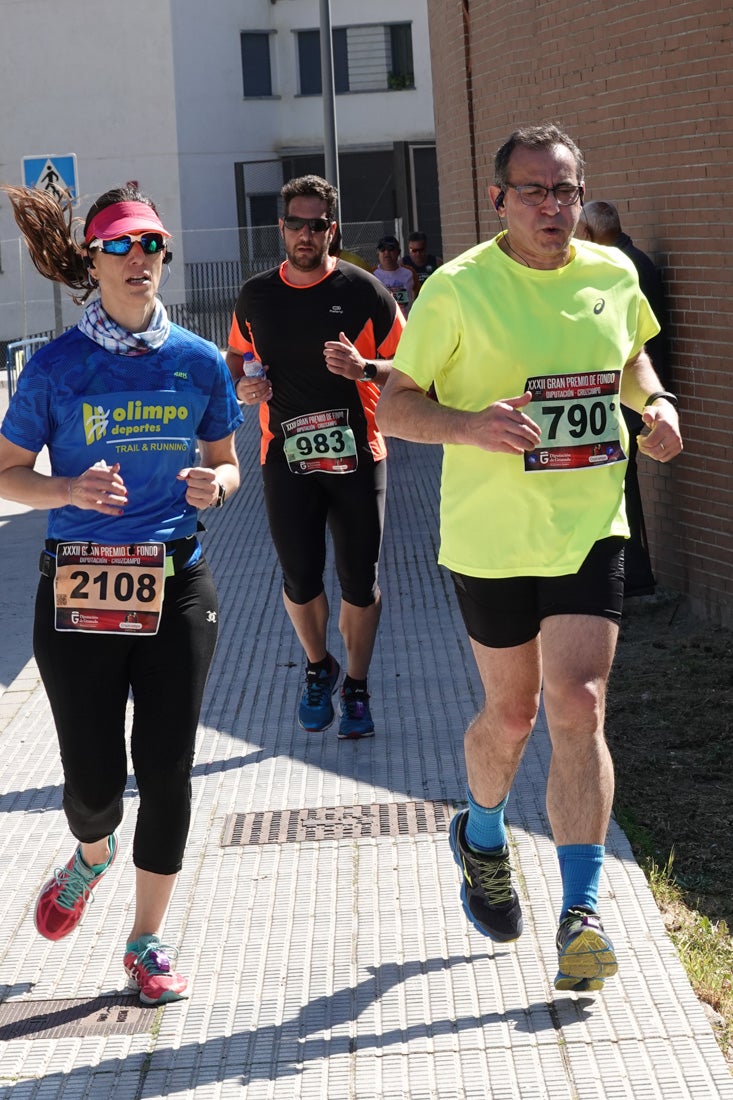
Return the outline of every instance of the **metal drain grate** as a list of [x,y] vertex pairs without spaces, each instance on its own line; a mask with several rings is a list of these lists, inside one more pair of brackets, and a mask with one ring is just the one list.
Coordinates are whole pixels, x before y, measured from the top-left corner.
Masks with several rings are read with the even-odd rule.
[[134,1034],[148,1030],[153,1023],[158,1009],[144,1007],[137,998],[120,994],[116,996],[102,996],[92,999],[21,1001],[0,1003],[0,1041],[22,1038],[58,1038]]
[[414,801],[408,802],[245,813],[229,815],[225,821],[222,846],[243,846],[293,842],[426,834],[448,831],[453,808],[451,803],[439,801]]

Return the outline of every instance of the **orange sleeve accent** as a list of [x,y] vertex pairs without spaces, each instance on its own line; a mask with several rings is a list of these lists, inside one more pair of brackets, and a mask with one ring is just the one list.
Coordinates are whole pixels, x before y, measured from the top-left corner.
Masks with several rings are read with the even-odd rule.
[[393,358],[406,323],[406,320],[398,306],[394,321],[387,336],[377,350],[380,355],[384,358],[389,359]]
[[243,355],[246,351],[254,351],[254,346],[249,338],[242,335],[235,313],[232,318],[228,341],[229,347]]
[[[406,322],[402,312],[397,307],[394,321],[387,336],[377,348],[372,320],[368,320],[354,342],[354,345],[364,358],[373,359],[377,354],[388,360],[393,357]],[[376,383],[356,383],[367,424],[367,439],[374,461],[380,461],[387,456],[386,444],[376,422],[375,412],[381,391]]]

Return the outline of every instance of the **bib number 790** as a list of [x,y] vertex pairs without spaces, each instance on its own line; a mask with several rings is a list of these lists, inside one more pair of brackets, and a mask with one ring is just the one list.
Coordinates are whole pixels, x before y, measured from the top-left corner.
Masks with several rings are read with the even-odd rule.
[[562,423],[565,419],[568,425],[565,429],[565,433],[572,438],[581,439],[587,435],[598,437],[602,436],[606,431],[608,420],[606,405],[600,401],[596,401],[588,407],[582,403],[576,403],[568,406],[562,405],[542,406],[542,415],[549,418],[549,426],[547,432],[547,441],[554,441],[560,436]]

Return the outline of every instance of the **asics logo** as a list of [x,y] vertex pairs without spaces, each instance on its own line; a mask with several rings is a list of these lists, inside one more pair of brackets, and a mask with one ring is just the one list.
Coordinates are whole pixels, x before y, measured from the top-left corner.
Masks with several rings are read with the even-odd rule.
[[604,311],[605,305],[605,300],[601,297],[595,304],[593,308],[594,314],[598,315]]

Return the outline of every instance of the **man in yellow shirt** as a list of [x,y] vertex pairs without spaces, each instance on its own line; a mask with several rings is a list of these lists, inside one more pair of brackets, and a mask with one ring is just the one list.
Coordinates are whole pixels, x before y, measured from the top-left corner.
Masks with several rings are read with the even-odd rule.
[[422,287],[378,405],[377,418],[384,435],[444,445],[439,561],[450,570],[487,698],[465,736],[469,807],[452,820],[450,843],[462,873],[461,897],[466,915],[480,932],[500,942],[515,940],[522,932],[521,906],[512,883],[504,811],[522,754],[536,722],[541,690],[553,749],[547,786],[547,810],[559,859],[563,891],[557,938],[557,989],[598,990],[617,969],[615,951],[597,913],[600,878],[613,796],[613,765],[604,735],[604,704],[623,600],[623,548],[628,532],[622,492],[629,437],[620,410],[621,400],[642,414],[647,434],[638,440],[641,453],[665,463],[682,451],[675,397],[664,392],[643,346],[660,329],[639,287],[635,269],[622,253],[572,239],[584,194],[584,159],[572,138],[550,124],[515,131],[497,152],[489,195],[505,227],[495,238],[442,265]]

